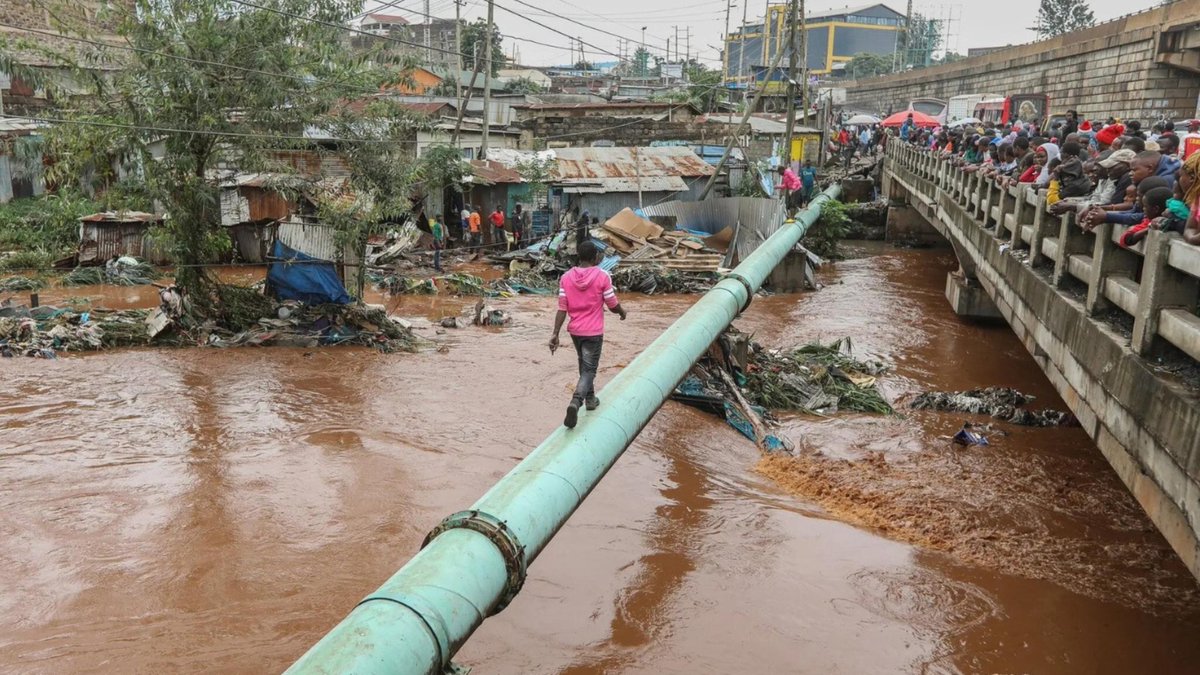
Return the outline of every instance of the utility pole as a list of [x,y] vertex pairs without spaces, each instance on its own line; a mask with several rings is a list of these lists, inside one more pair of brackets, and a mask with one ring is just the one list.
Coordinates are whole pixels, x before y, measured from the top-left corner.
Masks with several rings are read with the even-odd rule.
[[904,40],[904,51],[901,58],[900,70],[903,70],[906,62],[910,61],[912,57],[911,53],[913,4],[912,0],[908,0],[906,12]]
[[427,66],[432,64],[431,37],[431,25],[432,21],[431,8],[431,4],[430,0],[425,0],[424,5],[424,12],[425,18],[423,36],[425,49],[426,63]]
[[[743,18],[740,30],[739,51],[737,77],[739,83],[744,76],[744,54],[746,35],[746,28],[748,21],[748,12],[749,0],[742,0],[743,8]],[[743,92],[743,101],[745,97]]]
[[486,69],[484,77],[483,122],[481,144],[481,159],[487,160],[490,120],[490,105],[491,93],[490,89],[493,65],[493,56],[492,51],[494,24],[494,0],[488,0],[487,7],[487,19],[485,37],[485,48]]
[[[801,93],[800,97],[801,103],[801,118],[803,126],[807,126],[807,117],[809,113],[808,100],[808,76],[807,39],[807,32],[804,0],[799,0],[799,48],[801,63],[801,76],[800,81]],[[832,69],[832,63],[827,65]]]
[[[647,57],[641,69],[640,77],[644,78],[648,77],[648,57],[649,53],[646,47],[646,38],[645,40],[647,26],[642,26],[641,31],[642,35],[641,40],[641,49],[643,53],[642,56]],[[643,60],[639,56],[639,61]]]
[[[686,69],[686,63],[690,60],[690,45],[691,27],[690,25],[686,27],[685,40],[685,49],[683,63]],[[678,50],[678,44],[677,46],[677,52]]]
[[798,0],[791,0],[789,10],[789,27],[788,38],[789,60],[786,111],[786,128],[782,158],[785,166],[790,166],[792,161],[792,146],[795,123],[795,100],[797,93],[796,79],[799,54],[797,39],[798,7]]
[[[461,16],[461,7],[465,4],[465,0],[455,0],[455,34],[456,44],[455,48],[456,56],[456,71],[455,75],[457,107],[460,112],[463,108],[463,98],[461,76],[463,70],[462,51],[462,40],[461,29],[462,25]],[[456,146],[457,144],[457,132],[456,134]]]
[[725,19],[725,29],[722,44],[722,56],[723,66],[722,81],[728,80],[730,62],[729,57],[729,45],[730,17],[732,5],[732,0],[727,0]]

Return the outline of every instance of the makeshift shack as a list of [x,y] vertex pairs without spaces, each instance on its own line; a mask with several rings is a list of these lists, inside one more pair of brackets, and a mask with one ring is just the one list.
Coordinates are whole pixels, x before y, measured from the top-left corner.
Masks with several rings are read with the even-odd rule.
[[672,200],[695,201],[715,169],[687,147],[557,148],[557,173],[550,186],[561,196],[562,212],[586,212],[602,221],[615,215],[627,207],[636,207]]
[[222,225],[227,228],[231,239],[236,260],[251,263],[261,263],[267,260],[271,246],[275,239],[278,221],[288,218],[294,209],[293,204],[281,193],[278,182],[297,179],[279,175],[255,173],[234,175],[223,181],[220,198]]
[[151,230],[164,222],[164,215],[133,211],[96,213],[80,218],[80,242],[78,252],[78,264],[82,266],[102,264],[113,257],[129,256],[146,260],[157,265],[167,264],[169,260],[166,249],[151,238]]

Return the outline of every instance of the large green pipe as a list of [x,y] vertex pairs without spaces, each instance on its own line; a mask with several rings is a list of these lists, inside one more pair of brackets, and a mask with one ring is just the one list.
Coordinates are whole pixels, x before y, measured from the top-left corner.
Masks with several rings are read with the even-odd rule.
[[486,618],[504,608],[520,588],[527,567],[608,471],[703,353],[747,305],[752,294],[817,219],[823,202],[840,194],[836,184],[817,197],[797,219],[784,225],[655,340],[602,390],[605,406],[583,417],[574,431],[560,427],[467,511],[450,517],[431,533],[423,549],[296,662],[287,673],[394,674],[440,673],[449,667],[451,657]]

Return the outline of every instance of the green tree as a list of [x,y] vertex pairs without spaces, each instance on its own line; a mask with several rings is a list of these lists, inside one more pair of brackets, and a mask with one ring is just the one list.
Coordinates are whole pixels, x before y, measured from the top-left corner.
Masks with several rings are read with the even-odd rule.
[[639,47],[634,53],[632,60],[634,67],[632,76],[637,77],[648,77],[650,73],[649,65],[651,56],[648,50],[644,47]]
[[[355,119],[341,102],[377,90],[391,75],[370,65],[368,55],[353,55],[344,48],[345,32],[339,27],[355,15],[360,6],[345,0],[273,0],[261,10],[234,0],[134,0],[128,5],[108,4],[116,30],[130,50],[122,53],[123,67],[107,79],[90,76],[88,53],[60,53],[62,64],[75,82],[91,82],[94,94],[75,109],[68,102],[52,115],[69,121],[46,130],[47,152],[57,160],[47,171],[47,181],[65,186],[90,176],[105,178],[116,162],[143,180],[147,195],[163,207],[178,269],[176,282],[187,291],[197,312],[212,315],[221,300],[215,281],[201,267],[230,245],[221,225],[220,171],[233,167],[245,172],[296,173],[288,157],[297,150],[320,151],[304,134],[313,127],[347,134],[344,146],[360,166],[359,183],[343,186],[346,195],[359,195],[345,239],[360,239],[362,227],[377,221],[379,214],[400,208],[406,180],[399,170],[369,176],[364,172],[389,161],[411,167],[411,147],[392,142],[401,139],[400,127],[382,122],[394,112],[378,112],[372,105]],[[364,183],[381,193],[373,203],[366,199]],[[375,157],[373,166],[357,159]]]
[[577,70],[588,71],[594,70],[594,66],[591,62],[584,60],[580,60],[573,65],[573,69]]
[[854,55],[846,65],[845,74],[849,77],[856,79],[868,78],[892,72],[893,68],[893,56],[862,52]]
[[[475,59],[477,54],[481,61],[479,68],[481,74],[486,66],[486,56],[484,50],[487,33],[487,21],[481,18],[473,22],[464,24],[462,28],[460,50],[463,54],[464,70],[475,70]],[[502,44],[502,37],[494,23],[492,29],[492,76],[496,76],[499,70],[505,66],[506,58]]]
[[529,78],[514,78],[505,84],[505,91],[509,93],[522,94],[532,94],[541,93],[544,89],[538,83]]
[[952,63],[968,58],[961,54],[954,52],[947,52],[942,56],[934,59],[934,64],[938,65]]
[[1093,26],[1095,22],[1094,14],[1085,0],[1041,0],[1037,16],[1037,24],[1031,28],[1041,38],[1053,37]]
[[721,72],[717,70],[709,68],[693,59],[686,66],[685,70],[688,82],[688,93],[690,102],[704,112],[715,112],[719,103],[723,98],[723,91],[720,86],[723,80]]
[[933,61],[933,55],[941,46],[943,39],[941,23],[937,20],[927,18],[921,14],[913,12],[912,21],[902,35],[902,45],[903,63],[904,67],[919,68],[931,65]]

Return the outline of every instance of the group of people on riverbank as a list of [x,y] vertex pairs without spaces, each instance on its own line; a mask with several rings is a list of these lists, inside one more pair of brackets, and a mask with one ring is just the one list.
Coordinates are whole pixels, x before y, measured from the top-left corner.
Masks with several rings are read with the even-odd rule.
[[967,172],[975,172],[1002,185],[1028,184],[1046,191],[1047,209],[1056,216],[1075,211],[1077,225],[1089,231],[1104,223],[1128,227],[1119,242],[1124,246],[1136,245],[1152,229],[1179,232],[1189,244],[1200,244],[1200,119],[1186,122],[1186,134],[1175,131],[1176,124],[1163,120],[1146,132],[1138,121],[1109,118],[1106,122],[1082,120],[1071,110],[1065,122],[1043,132],[1036,124],[1015,123],[917,130],[906,141],[952,159]]

